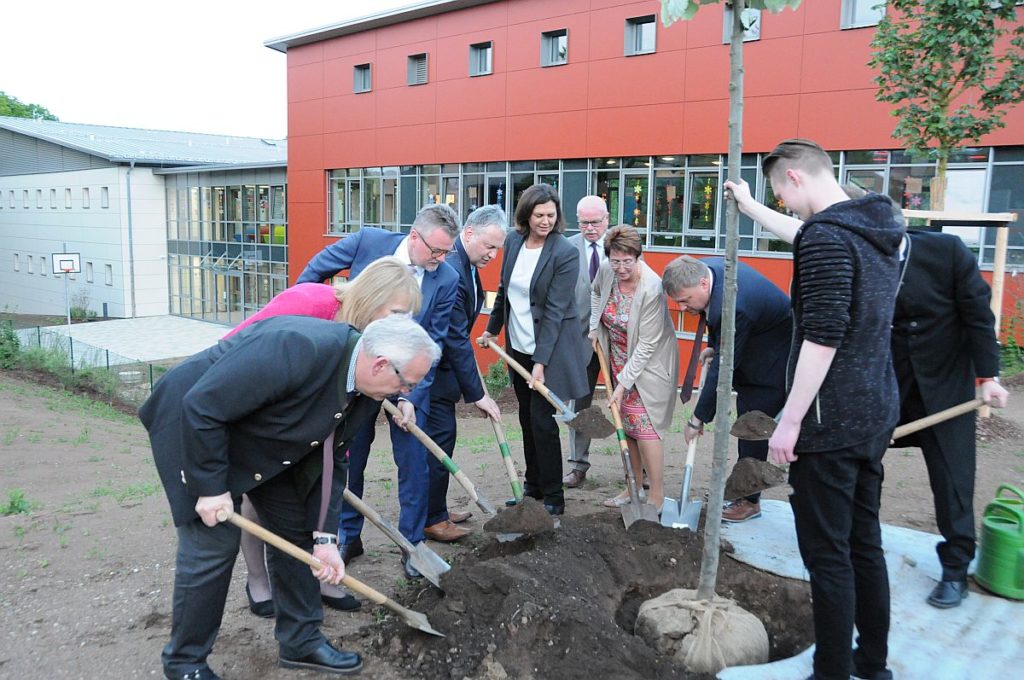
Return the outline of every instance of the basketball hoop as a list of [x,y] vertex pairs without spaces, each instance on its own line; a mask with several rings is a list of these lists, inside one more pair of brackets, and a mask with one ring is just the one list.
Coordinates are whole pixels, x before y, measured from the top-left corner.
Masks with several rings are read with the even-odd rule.
[[69,274],[74,273],[74,266],[72,265],[65,265],[61,267],[62,270],[65,275]]

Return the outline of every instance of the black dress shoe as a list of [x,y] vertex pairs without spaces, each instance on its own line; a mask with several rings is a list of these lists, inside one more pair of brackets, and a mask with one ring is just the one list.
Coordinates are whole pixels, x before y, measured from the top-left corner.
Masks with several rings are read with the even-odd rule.
[[951,608],[960,605],[963,598],[967,597],[968,593],[967,580],[943,580],[938,583],[927,598],[928,604],[938,608]]
[[171,674],[165,673],[166,680],[221,680],[220,676],[216,675],[208,666],[202,668],[187,672]]
[[[525,487],[523,491],[523,498],[530,497],[539,501],[543,500],[543,494],[528,487]],[[511,507],[517,505],[518,501],[513,497],[505,501],[505,505]]]
[[297,659],[288,659],[281,655],[279,665],[284,668],[301,669],[309,669],[320,672],[335,674],[353,674],[362,669],[362,660],[359,654],[354,652],[346,652],[335,648],[325,641],[318,648],[308,655]]
[[251,613],[261,618],[273,618],[275,615],[275,608],[272,599],[259,602],[254,601],[248,585],[246,583],[245,590],[247,596],[249,609]]
[[407,579],[414,580],[423,578],[422,574],[411,564],[405,556],[402,556],[401,562],[404,574]]
[[564,515],[565,507],[564,503],[560,504],[549,504],[545,503],[544,506],[545,510],[551,515]]
[[886,668],[881,671],[873,673],[862,673],[855,670],[852,676],[852,680],[893,680],[893,674],[891,670]]
[[343,597],[334,597],[321,594],[321,601],[327,606],[334,609],[342,611],[353,611],[358,610],[361,606],[360,601],[351,594],[346,593]]
[[352,560],[364,554],[363,544],[362,543],[361,538],[357,537],[355,540],[341,545],[339,549],[342,560],[346,565]]

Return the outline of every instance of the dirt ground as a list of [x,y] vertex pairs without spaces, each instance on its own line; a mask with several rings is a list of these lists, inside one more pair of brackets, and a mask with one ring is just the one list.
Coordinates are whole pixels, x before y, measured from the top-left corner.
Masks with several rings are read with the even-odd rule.
[[[481,530],[486,519],[455,482],[450,489],[450,507],[475,511],[467,525],[475,534],[458,545],[430,545],[455,565],[443,582],[446,592],[401,578],[398,549],[369,524],[363,535],[368,553],[350,564],[351,574],[422,613],[448,637],[434,638],[408,628],[392,615],[366,603],[356,614],[327,610],[323,629],[329,638],[365,655],[364,677],[394,680],[409,678],[687,678],[630,633],[639,602],[672,587],[695,587],[701,554],[701,535],[640,523],[625,532],[619,512],[599,505],[622,487],[618,450],[613,437],[593,444],[592,469],[583,487],[566,492],[567,508],[559,529],[504,543]],[[159,654],[169,632],[175,537],[143,428],[132,415],[0,371],[0,507],[28,511],[0,517],[0,677],[161,678]],[[807,585],[764,574],[723,556],[718,592],[736,598],[766,622],[775,658],[792,655],[812,641]],[[226,679],[323,677],[278,668],[272,621],[256,618],[247,611],[242,562],[236,569],[221,632],[210,663]],[[976,510],[979,516],[1001,482],[1024,488],[1024,389],[1013,385],[1010,407],[980,427]],[[930,490],[919,451],[907,449],[888,452],[881,517],[891,524],[935,532]],[[461,418],[455,460],[493,505],[501,509],[510,490],[490,426],[466,410]],[[397,521],[396,475],[382,428],[368,466],[366,500],[387,517]],[[677,412],[675,430],[667,441],[667,493],[678,495],[685,449],[679,427],[689,412]],[[711,436],[699,444],[693,494],[705,494],[710,476]],[[521,434],[507,393],[501,399],[510,446],[521,470]],[[765,497],[784,499],[786,491],[770,490]]]

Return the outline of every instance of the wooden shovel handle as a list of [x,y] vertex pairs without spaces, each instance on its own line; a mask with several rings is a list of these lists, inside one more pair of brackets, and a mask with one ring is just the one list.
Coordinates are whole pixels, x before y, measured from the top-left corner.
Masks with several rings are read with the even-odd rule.
[[[517,362],[496,343],[492,340],[488,340],[488,344],[489,348],[496,352],[499,356],[503,360],[518,373],[529,383],[532,381],[533,377],[522,365]],[[558,401],[544,383],[534,381],[532,389],[538,392],[557,410],[562,413],[566,412],[565,404]]]
[[906,424],[896,428],[893,433],[892,438],[894,440],[908,435],[931,426],[975,410],[984,405],[984,400],[980,398],[963,403]]
[[[604,352],[599,343],[595,346],[595,353],[597,354],[601,371],[609,399],[614,391]],[[617,405],[611,402],[611,408],[613,415],[614,423],[617,430],[623,430],[621,418]],[[620,440],[620,444],[625,444],[624,440]]]
[[[321,561],[309,553],[258,524],[247,519],[235,513],[222,510],[217,513],[217,519],[221,522],[229,522],[289,555],[315,569],[324,567]],[[340,583],[376,604],[385,604],[390,601],[386,596],[351,576],[345,575]]]

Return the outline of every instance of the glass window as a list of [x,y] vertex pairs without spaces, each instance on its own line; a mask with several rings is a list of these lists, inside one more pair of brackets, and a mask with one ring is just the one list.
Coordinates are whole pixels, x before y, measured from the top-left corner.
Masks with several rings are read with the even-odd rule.
[[404,232],[408,230],[400,227],[410,227],[418,210],[417,189],[417,177],[402,175],[400,179],[399,192],[400,209],[399,222],[400,230]]
[[588,173],[580,171],[564,171],[562,175],[562,181],[561,198],[563,210],[567,218],[567,226],[571,226],[571,230],[576,230],[575,216],[577,203],[582,198],[588,194]]
[[[757,224],[757,250],[768,252],[792,252],[792,245],[776,237],[770,232]],[[771,188],[770,182],[764,179],[763,198],[762,202],[767,206],[783,214],[789,214],[781,200],[776,198]]]
[[39,255],[40,263],[40,267],[39,271],[40,275],[45,277],[47,272],[47,259],[45,255]]
[[453,177],[447,176],[442,178],[442,202],[452,208],[459,215],[459,179],[457,176]]
[[[65,188],[65,208],[69,210],[72,206],[72,192],[70,188]],[[12,190],[11,195],[11,207],[14,208],[14,195]]]
[[868,192],[886,194],[885,171],[885,167],[874,169],[852,169],[847,171],[846,176],[846,183],[854,185]]
[[[90,191],[88,187],[83,187],[82,192],[82,208],[86,209],[90,208]],[[27,191],[26,193],[26,204],[27,202]]]
[[890,168],[888,187],[888,195],[904,209],[927,210],[931,208],[930,189],[930,183],[935,171],[933,166],[895,166]]
[[[743,33],[743,41],[746,42],[760,39],[761,24],[761,10],[747,7],[742,11],[741,20],[744,28]],[[732,6],[727,4],[724,11],[723,43],[728,43],[731,41],[733,16]]]
[[558,30],[543,32],[541,36],[541,53],[540,66],[545,67],[566,64],[568,61],[568,42],[567,29],[560,29]]
[[381,204],[380,208],[381,220],[381,224],[387,228],[394,230],[398,222],[397,212],[398,192],[398,171],[397,167],[383,168],[383,175],[381,179]]
[[890,153],[886,150],[876,150],[872,151],[849,151],[843,153],[846,165],[882,164],[886,164],[889,160]]
[[438,173],[440,169],[439,166],[431,166],[435,169],[433,173],[427,173],[425,167],[424,172],[420,179],[421,192],[420,193],[421,199],[418,208],[427,205],[439,204],[441,202],[440,189],[440,181]]
[[[27,274],[34,274],[34,260],[33,256],[29,255],[26,257],[27,263]],[[42,262],[41,265],[42,267]]]
[[881,0],[842,0],[841,17],[840,27],[844,29],[873,26],[877,25],[885,14],[885,3]]
[[634,226],[642,235],[646,233],[648,224],[648,198],[649,180],[647,174],[626,174],[623,179],[622,216],[622,223]]
[[214,187],[212,193],[212,232],[211,236],[213,241],[225,241],[227,238],[226,233],[226,198],[225,187]]
[[[22,195],[23,201],[22,201],[24,210],[29,208],[29,190],[26,189],[22,191]],[[87,191],[86,189],[82,191]],[[86,205],[82,207],[87,207]]]
[[684,228],[685,204],[685,172],[681,170],[660,170],[655,172],[654,209],[654,218],[652,228],[652,245],[657,246],[678,247],[682,245],[681,236]]
[[41,189],[36,189],[36,209],[43,209],[43,194]]
[[353,66],[353,89],[354,93],[362,93],[371,91],[372,87],[372,80],[371,65],[368,63]]
[[627,19],[625,25],[625,38],[624,55],[629,56],[654,53],[656,45],[656,19],[655,15],[644,16]]
[[535,183],[533,171],[529,173],[512,173],[512,180],[513,185],[512,208],[513,215],[510,216],[510,220],[514,220],[514,212],[520,198],[527,189]]
[[715,233],[718,214],[719,179],[717,173],[694,173],[689,174],[689,192],[687,204],[687,213],[688,226],[685,247],[714,248],[716,244]]
[[489,41],[469,45],[469,76],[478,76],[491,74],[493,70],[493,43]]
[[109,187],[101,187],[101,208],[109,208]]
[[113,284],[113,273],[111,264],[104,264],[105,285],[112,286]]
[[469,213],[485,204],[486,199],[485,197],[484,176],[480,174],[465,174],[463,177],[463,199],[462,203],[463,211],[461,217],[464,221]]
[[426,84],[428,81],[428,65],[426,52],[421,54],[410,55],[407,60],[407,84],[411,86],[415,85]]
[[605,200],[609,213],[611,224],[617,224],[624,221],[620,214],[620,177],[618,171],[596,172],[596,194]]
[[[89,284],[93,282],[94,275],[93,262],[86,262],[86,268],[85,272],[86,276],[86,280]],[[31,272],[31,264],[30,266],[30,274]]]

